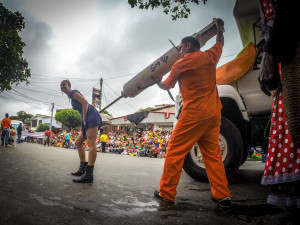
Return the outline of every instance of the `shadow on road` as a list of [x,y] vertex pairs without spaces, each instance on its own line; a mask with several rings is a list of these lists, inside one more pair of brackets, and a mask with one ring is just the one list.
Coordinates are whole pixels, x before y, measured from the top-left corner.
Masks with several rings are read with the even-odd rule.
[[253,183],[260,183],[263,175],[263,170],[245,169],[241,170],[240,170],[235,174],[231,175],[228,179],[228,182],[231,184],[245,184],[250,182]]

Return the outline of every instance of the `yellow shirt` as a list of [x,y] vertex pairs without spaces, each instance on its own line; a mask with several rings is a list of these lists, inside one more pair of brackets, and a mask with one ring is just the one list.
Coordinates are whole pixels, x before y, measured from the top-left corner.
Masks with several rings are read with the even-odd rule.
[[108,138],[106,134],[102,134],[100,138],[102,142],[107,142]]

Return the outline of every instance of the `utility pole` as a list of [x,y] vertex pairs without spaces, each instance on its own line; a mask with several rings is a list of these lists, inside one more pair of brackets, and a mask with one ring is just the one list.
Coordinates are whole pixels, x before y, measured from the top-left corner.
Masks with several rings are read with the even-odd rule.
[[100,101],[99,104],[99,114],[101,110],[102,98],[102,92],[103,78],[100,78],[100,86],[99,101]]
[[51,113],[50,126],[50,131],[52,131],[52,119],[53,115],[54,103],[52,103]]

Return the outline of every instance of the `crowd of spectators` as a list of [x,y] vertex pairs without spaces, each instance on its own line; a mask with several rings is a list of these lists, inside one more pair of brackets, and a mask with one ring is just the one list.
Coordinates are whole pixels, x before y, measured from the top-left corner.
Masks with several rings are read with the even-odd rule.
[[[167,146],[172,133],[172,131],[161,129],[163,130],[149,131],[144,131],[138,130],[126,133],[124,132],[109,132],[106,134],[103,132],[101,133],[107,136],[107,141],[105,149],[102,149],[100,134],[97,140],[97,152],[135,156],[158,158],[164,158],[166,153]],[[51,132],[49,139],[49,146],[64,148],[76,149],[75,142],[79,132],[75,129],[71,130],[72,131],[64,130],[57,133]],[[44,138],[37,138],[27,137],[25,141],[33,143],[43,144],[44,146],[48,145],[47,137],[48,135],[46,130]],[[85,150],[88,150],[88,146],[86,142],[84,142]]]
[[138,130],[131,133],[109,133],[108,136],[107,148],[105,152],[108,152],[114,154],[120,154],[134,156],[146,156],[156,158],[164,158],[166,153],[167,146],[171,135],[171,131],[162,130],[158,130],[154,132],[150,131],[142,131]]
[[[45,147],[48,143],[47,138],[48,134],[47,134],[49,131],[49,145],[55,147],[60,147],[71,148],[75,149],[75,141],[78,135],[78,131],[76,129],[72,129],[69,133],[67,130],[63,130],[59,132],[51,132],[48,130],[45,131],[45,133],[44,138],[26,137],[25,140],[28,143],[34,143],[43,144]],[[69,141],[67,142],[66,140],[69,135]]]

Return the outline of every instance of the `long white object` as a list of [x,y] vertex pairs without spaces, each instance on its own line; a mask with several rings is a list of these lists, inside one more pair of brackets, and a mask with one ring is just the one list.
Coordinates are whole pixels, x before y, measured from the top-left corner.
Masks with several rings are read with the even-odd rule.
[[[124,85],[121,94],[122,97],[134,97],[136,96],[148,87],[154,85],[157,78],[161,78],[170,71],[174,63],[182,57],[174,46],[173,47],[164,54],[152,63],[147,67],[126,83]],[[214,19],[213,22],[208,25],[200,31],[192,35],[194,37],[198,39],[200,43],[200,47],[203,47],[207,41],[217,34],[216,19]]]

